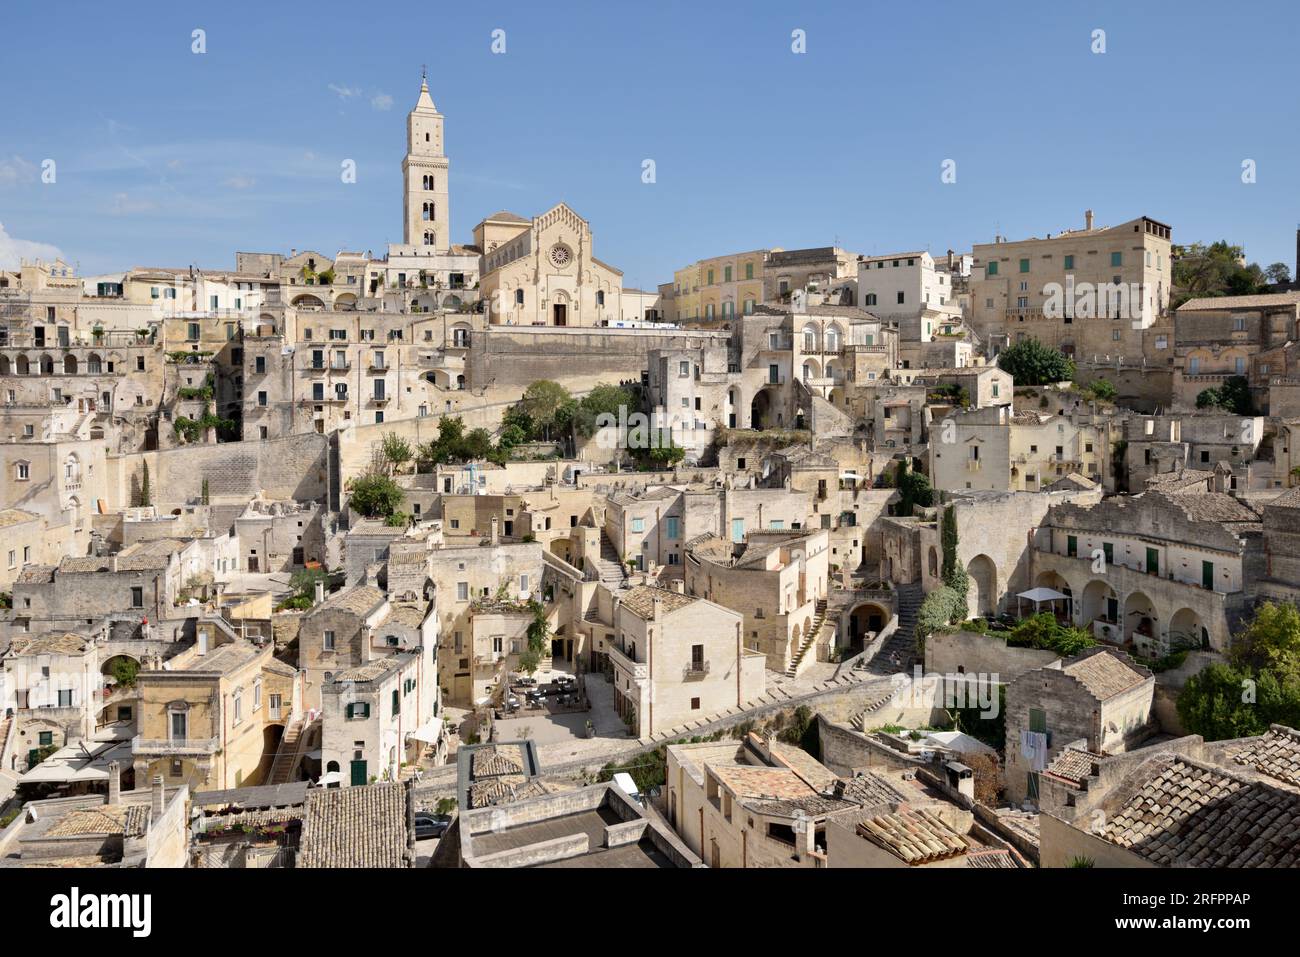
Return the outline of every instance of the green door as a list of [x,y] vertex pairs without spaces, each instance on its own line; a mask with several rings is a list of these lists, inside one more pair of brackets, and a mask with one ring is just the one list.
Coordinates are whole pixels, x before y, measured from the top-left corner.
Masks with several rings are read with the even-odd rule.
[[1214,582],[1214,564],[1210,561],[1202,561],[1202,584],[1205,589],[1213,590]]
[[1067,537],[1067,557],[1077,557],[1078,549],[1078,541],[1077,536],[1071,535]]
[[364,760],[354,760],[350,762],[351,772],[351,786],[358,786],[366,785],[368,780],[367,771],[367,762]]
[[1159,575],[1159,558],[1157,549],[1148,547],[1146,550],[1146,573],[1155,575]]

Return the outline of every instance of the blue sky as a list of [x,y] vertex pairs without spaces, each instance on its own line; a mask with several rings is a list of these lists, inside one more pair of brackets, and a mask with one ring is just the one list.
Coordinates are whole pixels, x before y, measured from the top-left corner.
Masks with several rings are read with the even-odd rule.
[[[866,254],[919,248],[964,250],[999,233],[1018,239],[1081,225],[1085,207],[1104,225],[1145,214],[1173,225],[1175,243],[1226,238],[1244,245],[1251,260],[1293,264],[1300,211],[1300,116],[1294,71],[1297,12],[1291,3],[768,3],[578,3],[465,5],[411,4],[405,14],[350,4],[94,3],[9,7],[0,86],[7,93],[0,137],[0,261],[58,249],[85,274],[141,266],[232,268],[235,250],[373,250],[399,240],[404,114],[415,104],[422,62],[447,129],[454,241],[469,242],[473,224],[498,208],[534,216],[563,199],[593,224],[596,256],[623,269],[627,286],[653,286],[696,258],[754,248],[838,245]],[[341,183],[340,163],[356,160],[357,183]],[[1090,52],[1092,30],[1106,30],[1106,53]],[[1256,160],[1257,183],[1240,182],[1244,159]],[[506,54],[490,52],[492,30],[505,30]],[[957,183],[939,180],[944,159],[956,160]],[[195,28],[206,30],[207,53],[190,52]],[[641,183],[642,160],[656,162],[657,183]],[[794,29],[806,31],[806,54],[790,51]],[[40,182],[45,159],[56,161],[56,183]]]

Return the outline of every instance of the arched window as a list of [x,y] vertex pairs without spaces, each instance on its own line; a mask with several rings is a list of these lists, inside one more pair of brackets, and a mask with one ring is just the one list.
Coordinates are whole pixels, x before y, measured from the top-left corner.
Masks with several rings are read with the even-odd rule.
[[875,293],[870,293],[866,295],[864,305],[873,306],[877,304],[877,297]]
[[804,352],[812,352],[816,351],[816,347],[817,333],[815,327],[811,325],[806,325],[803,330],[803,337],[804,341],[803,348]]
[[424,245],[434,245],[434,234],[431,232],[424,232]]
[[102,358],[97,354],[93,353],[89,355],[87,362],[87,370],[89,374],[101,374],[102,370]]
[[53,375],[54,371],[54,364],[52,358],[47,355],[42,355],[39,360],[39,373],[42,375]]
[[839,349],[840,335],[838,327],[832,325],[825,331],[825,347],[827,352],[837,352]]

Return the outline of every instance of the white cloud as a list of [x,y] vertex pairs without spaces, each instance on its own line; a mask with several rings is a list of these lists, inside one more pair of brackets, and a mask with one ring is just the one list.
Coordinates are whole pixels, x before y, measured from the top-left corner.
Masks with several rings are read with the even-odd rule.
[[243,190],[252,188],[256,183],[255,179],[248,176],[237,175],[231,177],[225,181],[225,185],[230,188],[238,190]]
[[12,186],[22,182],[28,182],[36,180],[37,166],[21,157],[13,154],[9,159],[0,158],[0,187]]
[[23,259],[31,260],[39,259],[48,261],[64,257],[62,253],[57,247],[49,244],[19,239],[9,236],[0,222],[0,268],[17,268]]
[[342,100],[347,100],[359,96],[362,92],[360,88],[353,88],[329,83],[328,88],[338,96]]
[[390,111],[393,105],[393,96],[383,93],[379,93],[372,97],[371,102],[372,108],[378,111]]

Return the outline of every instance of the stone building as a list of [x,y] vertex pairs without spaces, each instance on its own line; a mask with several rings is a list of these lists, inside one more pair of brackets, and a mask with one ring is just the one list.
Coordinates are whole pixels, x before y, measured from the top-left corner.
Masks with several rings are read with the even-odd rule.
[[612,623],[618,639],[607,651],[612,669],[616,710],[638,737],[646,737],[739,706],[763,694],[765,655],[744,648],[742,615],[714,603],[668,590],[639,585],[617,596]]
[[1144,216],[1112,227],[1094,227],[1092,210],[1088,210],[1084,228],[1014,242],[998,237],[994,243],[973,246],[973,272],[970,282],[971,324],[993,355],[1000,348],[1028,338],[1038,339],[1075,356],[1143,357],[1146,353],[1147,332],[1169,309],[1172,280],[1171,227]]
[[1260,407],[1267,406],[1267,384],[1279,377],[1279,387],[1285,386],[1290,372],[1283,356],[1275,354],[1276,349],[1296,340],[1300,313],[1300,292],[1188,300],[1177,308],[1174,319],[1174,367],[1173,398],[1179,408],[1194,408],[1197,395],[1206,389],[1221,386],[1229,377],[1238,376],[1250,379],[1254,362],[1256,393]]
[[942,490],[971,489],[1038,491],[1067,474],[1078,473],[1095,482],[1103,482],[1112,475],[1110,464],[1112,423],[1108,417],[1072,412],[1061,416],[1039,411],[1014,411],[1010,404],[959,411],[951,408],[942,420],[931,425],[929,474],[934,487]]
[[325,778],[343,787],[364,786],[373,780],[398,781],[403,765],[416,762],[430,738],[435,747],[442,737],[436,664],[436,642],[371,660],[361,665],[335,672],[322,689],[322,765]]
[[829,585],[829,535],[821,529],[808,532],[759,530],[749,532],[741,543],[732,543],[712,534],[693,539],[687,545],[685,565],[685,592],[742,612],[745,648],[765,654],[768,669],[779,672],[797,671],[799,665],[817,658],[809,654],[819,640],[826,649],[834,645],[833,629],[823,635]]
[[827,817],[858,806],[851,801],[831,796],[837,779],[833,773],[798,748],[750,733],[743,741],[669,745],[666,751],[665,807],[667,819],[689,849],[713,868],[784,867],[825,867]]
[[96,729],[104,694],[99,644],[93,636],[72,632],[55,632],[33,637],[16,637],[0,658],[0,712],[9,716],[11,741],[0,740],[0,752],[9,750],[12,766],[5,764],[4,769],[25,771],[53,750],[90,738]]
[[1128,753],[1100,755],[1069,748],[1042,774],[1039,823],[1041,867],[1078,867],[1080,862],[1097,867],[1196,867],[1213,868],[1294,867],[1300,864],[1300,799],[1294,790],[1300,761],[1300,736],[1295,730],[1276,724],[1262,735],[1210,743],[1192,735]]
[[1260,514],[1224,491],[1224,475],[1218,472],[1219,485],[1212,491],[1200,485],[1174,492],[1154,490],[1135,497],[1114,497],[1093,505],[1059,504],[1049,510],[1034,533],[1031,559],[1033,587],[1047,587],[1067,595],[1069,620],[1104,640],[1135,647],[1141,654],[1155,656],[1180,647],[1228,649],[1231,634],[1247,609],[1247,576],[1262,550]]
[[1229,486],[1229,491],[1238,489],[1238,472],[1243,492],[1248,486],[1247,479],[1265,438],[1265,419],[1260,416],[1242,416],[1205,411],[1163,415],[1133,415],[1126,418],[1122,426],[1125,445],[1124,466],[1128,491],[1139,493],[1150,479],[1193,470],[1209,473],[1224,462],[1233,473]]
[[563,202],[539,216],[504,229],[498,240],[479,240],[494,223],[481,223],[475,230],[476,243],[481,249],[484,241],[499,243],[495,250],[484,249],[481,270],[481,298],[486,302],[491,323],[501,325],[588,326],[610,325],[621,317],[622,272],[594,257],[591,225]]
[[169,660],[165,669],[159,662],[138,672],[139,703],[138,732],[132,743],[136,781],[151,780],[158,774],[174,785],[182,784],[195,789],[224,789],[260,782],[268,773],[286,727],[301,713],[303,685],[296,670],[273,657],[274,645],[270,641],[260,645],[241,639],[222,619],[204,619],[198,624],[196,644]]
[[1038,798],[1038,777],[1067,746],[1093,754],[1112,754],[1131,750],[1157,730],[1152,715],[1155,680],[1151,673],[1120,652],[1105,648],[1093,648],[1078,657],[1025,673],[1006,685],[1005,710],[1006,746],[1004,756],[1005,797],[1013,804]]

